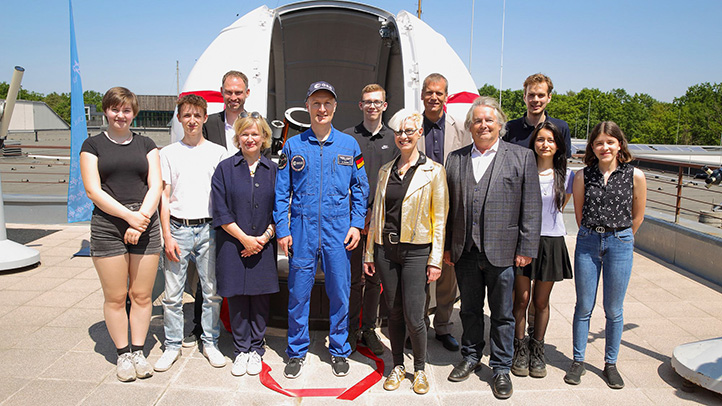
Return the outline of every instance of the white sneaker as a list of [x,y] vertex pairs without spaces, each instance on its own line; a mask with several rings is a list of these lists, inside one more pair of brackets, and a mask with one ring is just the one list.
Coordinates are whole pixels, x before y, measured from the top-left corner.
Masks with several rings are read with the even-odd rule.
[[247,369],[247,373],[250,375],[258,375],[262,370],[262,357],[254,351],[249,354]]
[[125,382],[134,381],[136,378],[136,372],[135,367],[133,363],[132,357],[130,352],[127,352],[118,356],[117,363],[117,367],[116,372],[118,380]]
[[249,353],[239,353],[234,360],[231,372],[233,376],[241,376],[247,373],[247,366],[249,359]]
[[180,350],[176,349],[166,349],[156,363],[154,367],[155,371],[159,372],[163,372],[168,370],[173,364],[176,360],[180,358]]
[[204,345],[203,348],[203,355],[208,359],[210,364],[214,367],[219,368],[226,366],[226,359],[224,355],[214,346]]
[[133,351],[131,356],[135,369],[137,377],[141,379],[151,377],[153,374],[153,367],[149,364],[144,355],[142,350],[138,350],[134,352]]

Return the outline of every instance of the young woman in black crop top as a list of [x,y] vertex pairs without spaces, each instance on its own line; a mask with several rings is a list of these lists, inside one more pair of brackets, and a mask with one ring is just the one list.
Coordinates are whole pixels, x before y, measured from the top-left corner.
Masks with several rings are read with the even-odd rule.
[[577,298],[573,321],[573,362],[564,379],[569,384],[580,384],[581,376],[585,373],[584,360],[589,331],[589,323],[596,300],[599,280],[603,278],[603,305],[606,319],[605,334],[605,365],[603,373],[610,389],[622,389],[624,382],[616,367],[623,327],[623,304],[632,269],[634,235],[643,221],[646,202],[646,181],[643,173],[629,164],[632,159],[623,133],[616,123],[607,120],[595,126],[589,138],[584,157],[585,168],[576,173],[573,185],[574,206],[576,219],[579,228],[575,253],[575,284]]
[[[159,154],[152,139],[131,132],[130,127],[139,110],[136,95],[121,86],[107,91],[102,100],[102,106],[108,121],[108,130],[87,139],[81,148],[80,167],[86,193],[95,206],[91,222],[91,255],[103,289],[105,319],[108,331],[118,351],[117,376],[122,382],[152,376],[153,369],[144,357],[143,351],[152,312],[151,294],[156,274],[161,246],[157,210],[162,188]],[[126,296],[131,300],[130,318],[126,312]],[[129,346],[128,333],[129,324],[131,340]]]

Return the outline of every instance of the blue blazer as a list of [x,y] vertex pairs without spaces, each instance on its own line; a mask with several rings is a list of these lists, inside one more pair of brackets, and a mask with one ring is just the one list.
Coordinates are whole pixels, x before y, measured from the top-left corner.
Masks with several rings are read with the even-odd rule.
[[260,253],[244,258],[240,256],[244,246],[238,240],[223,230],[222,225],[234,222],[247,234],[253,236],[260,236],[273,221],[273,209],[275,197],[275,184],[277,165],[266,157],[261,155],[254,177],[250,177],[250,171],[241,151],[219,163],[212,178],[211,200],[212,204],[213,225],[216,229],[216,269],[217,289],[220,296],[227,297],[242,295],[255,295],[275,293],[279,291],[276,255],[277,251],[276,238],[272,239]]

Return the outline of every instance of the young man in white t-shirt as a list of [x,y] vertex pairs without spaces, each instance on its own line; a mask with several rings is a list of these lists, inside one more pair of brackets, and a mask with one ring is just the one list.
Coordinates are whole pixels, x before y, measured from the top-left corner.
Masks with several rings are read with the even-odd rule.
[[206,101],[198,95],[186,95],[178,100],[177,118],[184,129],[184,139],[164,147],[160,153],[162,176],[164,187],[160,208],[161,226],[165,244],[166,264],[164,271],[165,281],[164,311],[165,351],[155,365],[155,370],[160,372],[168,370],[179,357],[183,338],[184,322],[182,302],[189,261],[195,262],[203,293],[203,300],[201,317],[203,352],[213,367],[224,367],[227,360],[216,346],[220,332],[219,321],[221,298],[216,291],[215,258],[215,234],[212,224],[210,200],[211,179],[216,167],[227,155],[226,149],[205,139],[202,132],[203,125],[208,118]]

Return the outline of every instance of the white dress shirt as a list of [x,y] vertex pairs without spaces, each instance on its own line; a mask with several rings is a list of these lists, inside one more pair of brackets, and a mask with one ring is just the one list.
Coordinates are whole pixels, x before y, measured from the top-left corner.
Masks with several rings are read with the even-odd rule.
[[233,123],[229,124],[226,116],[225,125],[226,147],[228,153],[228,157],[233,155],[240,150],[234,146],[233,141],[235,137],[235,131],[233,127]]
[[472,144],[472,148],[471,157],[475,181],[478,183],[484,175],[492,162],[495,156],[499,146],[499,139],[497,138],[496,142],[487,150],[483,153],[478,150],[475,144]]

